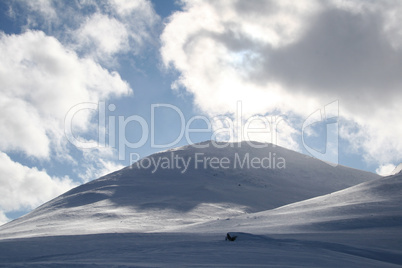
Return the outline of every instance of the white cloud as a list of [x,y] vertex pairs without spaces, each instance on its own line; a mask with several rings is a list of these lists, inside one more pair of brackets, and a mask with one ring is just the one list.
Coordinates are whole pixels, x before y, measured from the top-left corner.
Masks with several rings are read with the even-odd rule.
[[123,23],[129,36],[130,46],[130,51],[137,55],[148,46],[157,46],[159,42],[156,42],[159,27],[161,20],[160,18],[153,8],[151,1],[147,0],[109,0],[109,4],[115,12],[114,16],[119,19],[120,22]]
[[111,0],[105,2],[106,9],[101,6],[96,6],[98,10],[90,16],[84,15],[76,20],[81,22],[78,28],[72,31],[70,37],[73,47],[82,53],[92,56],[103,63],[110,66],[117,61],[112,57],[118,54],[131,53],[136,54],[140,53],[148,44],[155,45],[156,34],[155,29],[159,23],[160,19],[153,9],[151,2],[146,0],[127,1],[117,0]]
[[[399,32],[398,18],[402,17],[402,4],[397,1],[387,1],[383,4],[360,1],[268,1],[199,1],[183,0],[183,10],[172,15],[161,37],[162,43],[161,54],[165,65],[173,67],[182,74],[172,87],[177,90],[183,88],[194,95],[195,104],[210,116],[236,113],[236,102],[242,99],[244,116],[282,114],[305,118],[314,111],[336,100],[340,102],[340,116],[355,124],[342,126],[341,136],[360,149],[368,161],[379,163],[395,162],[400,159],[402,127],[397,122],[402,109],[399,104],[402,100],[402,79],[399,74],[402,69],[402,36]],[[283,131],[285,137],[290,137],[293,130],[299,129],[291,123],[289,131]],[[286,147],[297,141],[287,141]]]
[[147,0],[110,0],[109,2],[110,4],[115,10],[117,14],[123,17],[131,16],[134,15],[141,16],[146,19],[146,21],[150,22],[152,24],[158,21],[158,16],[153,9],[151,1]]
[[[83,153],[84,161],[80,167],[76,172],[83,182],[87,182],[121,169],[125,167],[124,166],[113,161],[110,159],[114,159],[113,154],[115,152],[109,149],[111,148],[99,147],[94,149],[88,150],[84,150]],[[85,172],[82,172],[82,168],[84,168]]]
[[[129,95],[133,92],[130,87],[111,67],[118,66],[119,56],[131,54],[130,60],[150,45],[155,46],[156,29],[159,25],[160,19],[153,9],[149,0],[123,1],[38,1],[20,0],[9,2],[9,14],[17,23],[21,23],[22,34],[14,35],[0,34],[0,116],[0,151],[9,152],[23,152],[28,159],[40,160],[42,165],[54,161],[69,160],[66,164],[71,165],[76,176],[86,181],[123,167],[114,162],[115,156],[112,148],[96,148],[89,150],[79,149],[79,155],[69,144],[65,136],[64,122],[67,112],[76,105],[82,103],[96,103],[110,99]],[[67,181],[67,179],[50,178],[45,171],[23,166],[3,157],[2,161],[11,163],[10,167],[19,172],[16,181],[22,181],[28,186],[28,178],[37,184],[49,189],[54,189]],[[72,119],[76,138],[81,141],[94,139],[98,128],[94,113],[87,110],[75,114]],[[5,195],[0,195],[0,223],[7,220],[1,211],[33,207],[44,199],[33,193],[27,200],[17,200],[17,191],[23,196],[25,187],[21,187],[15,190],[15,195],[7,199]],[[2,169],[2,178],[7,182],[15,177],[4,177]],[[45,200],[61,190],[51,194],[45,192]]]
[[80,172],[78,175],[82,180],[85,183],[95,179],[97,179],[101,177],[126,167],[113,161],[109,161],[98,158],[96,161],[91,162],[90,161],[88,165],[83,165],[84,169],[85,167],[85,172]]
[[0,152],[0,182],[1,186],[0,191],[0,221],[8,220],[3,217],[5,213],[10,211],[19,210],[32,209],[45,202],[55,197],[76,186],[78,186],[65,176],[64,178],[50,177],[45,170],[39,170],[35,167],[31,168],[11,160],[7,154]]
[[[242,100],[242,114],[245,120],[255,115],[270,115],[285,114],[297,107],[306,108],[303,112],[307,115],[317,108],[317,102],[313,99],[304,102],[298,94],[289,94],[284,86],[274,80],[261,84],[255,83],[250,79],[250,75],[258,66],[262,56],[258,50],[261,45],[266,44],[276,47],[294,42],[298,37],[305,26],[304,19],[307,15],[316,12],[317,6],[314,2],[306,2],[295,6],[288,2],[275,3],[271,1],[268,6],[261,1],[256,5],[242,1],[229,1],[225,2],[207,1],[184,1],[184,12],[177,12],[172,16],[161,37],[163,45],[161,52],[165,65],[171,65],[180,71],[182,75],[174,85],[175,89],[182,87],[194,95],[196,105],[212,117],[219,114],[236,113],[236,102]],[[277,126],[282,138],[282,145],[292,148],[296,148],[295,143],[291,138],[295,131],[287,124],[282,124]]]
[[[118,64],[118,60],[115,57],[119,54],[125,54],[129,53],[138,54],[149,46],[156,46],[157,32],[160,22],[160,18],[153,9],[152,3],[148,0],[110,0],[96,1],[92,0],[86,1],[57,1],[53,0],[47,1],[34,2],[27,0],[21,0],[10,3],[10,13],[15,17],[18,15],[26,18],[23,28],[28,30],[33,28],[41,30],[55,37],[59,40],[66,46],[71,48],[81,55],[90,56],[106,66],[112,66]],[[21,13],[16,14],[17,11]]]
[[[47,18],[45,27],[51,27],[51,26],[50,22],[53,21],[57,20],[57,13],[53,5],[53,1],[43,0],[40,0],[36,1],[19,1],[28,7],[26,8],[32,12],[36,12],[42,14],[44,18]],[[32,28],[38,27],[38,22],[34,19],[28,15],[27,20],[27,24],[29,24],[24,27],[34,27]]]
[[45,16],[51,19],[55,19],[55,18],[57,15],[56,11],[53,6],[52,1],[44,0],[39,0],[34,2],[30,1],[24,1],[24,3],[28,5],[29,9],[33,10],[34,11],[42,13]]
[[73,34],[80,48],[85,50],[87,54],[92,55],[97,58],[110,61],[110,57],[116,53],[127,52],[129,49],[128,31],[123,24],[114,18],[111,18],[102,14],[97,13],[87,19],[80,28],[73,32]]
[[0,226],[10,221],[9,217],[8,219],[7,217],[1,210],[0,213]]
[[36,110],[23,100],[15,98],[8,97],[3,94],[1,94],[0,105],[2,112],[0,116],[0,131],[2,138],[0,141],[0,148],[6,151],[19,150],[23,151],[28,155],[33,155],[39,157],[47,157],[50,151],[49,146],[50,141],[46,133],[46,128],[42,123]]
[[[42,32],[36,31],[29,31],[20,35],[9,35],[1,34],[0,39],[0,52],[2,60],[0,64],[0,107],[3,112],[0,116],[0,130],[1,136],[7,138],[0,141],[0,149],[4,151],[14,150],[23,151],[28,155],[43,158],[49,157],[50,146],[62,146],[64,138],[64,118],[69,109],[80,102],[97,102],[111,96],[119,97],[130,94],[131,90],[128,84],[115,72],[109,72],[91,59],[80,58],[72,51],[64,47],[57,39],[47,36]],[[91,118],[89,114],[82,113],[75,119],[76,126],[81,126],[83,131],[88,126]]]
[[382,165],[376,169],[376,173],[382,176],[392,175],[390,174],[395,170],[396,166],[392,164],[384,164],[386,165]]

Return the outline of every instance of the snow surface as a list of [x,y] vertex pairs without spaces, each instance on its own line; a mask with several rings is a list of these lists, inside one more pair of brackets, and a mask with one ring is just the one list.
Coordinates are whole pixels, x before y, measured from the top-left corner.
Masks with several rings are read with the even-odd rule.
[[395,175],[399,173],[401,173],[402,169],[402,163],[399,164],[399,165],[395,167],[395,168],[391,173],[391,175]]
[[[146,169],[136,164],[76,188],[43,205],[27,215],[0,227],[0,266],[76,267],[132,267],[188,266],[195,267],[271,266],[280,267],[396,267],[402,265],[402,212],[400,208],[402,193],[402,175],[383,178],[377,175],[341,166],[334,167],[313,158],[276,146],[260,149],[252,148],[246,143],[234,144],[230,147],[218,149],[205,142],[208,148],[200,149],[188,146],[156,154],[142,160],[144,165],[162,157],[188,160],[188,167],[183,173],[183,168],[158,169],[152,173],[157,165],[152,163]],[[195,156],[196,152],[204,157],[228,158],[232,164],[238,156],[241,160],[246,155],[260,159],[269,155],[285,159],[287,168],[248,168],[244,167],[215,168],[208,166],[195,168]],[[234,242],[224,241],[227,231],[239,237]]]

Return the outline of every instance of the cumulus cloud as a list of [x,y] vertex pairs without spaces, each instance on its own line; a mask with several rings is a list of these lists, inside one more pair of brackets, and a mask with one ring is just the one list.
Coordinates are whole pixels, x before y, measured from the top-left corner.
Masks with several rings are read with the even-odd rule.
[[[150,44],[154,45],[156,30],[160,21],[149,0],[121,1],[110,0],[94,1],[40,1],[34,4],[28,0],[10,1],[10,15],[22,25],[23,33],[19,35],[0,34],[0,44],[2,60],[0,64],[0,105],[4,112],[0,119],[1,123],[0,132],[6,139],[0,140],[0,151],[23,151],[26,155],[46,159],[52,154],[51,149],[59,157],[74,159],[67,154],[67,141],[64,137],[64,118],[69,110],[79,103],[96,103],[113,97],[117,98],[131,94],[132,90],[114,69],[119,60],[119,56],[129,54],[136,55]],[[79,138],[89,140],[95,135],[94,130],[98,128],[94,123],[93,113],[80,111],[73,119],[74,134],[84,134]],[[113,156],[108,156],[104,161],[112,160]],[[30,28],[40,29],[34,32]]]
[[[72,45],[80,52],[96,58],[105,64],[109,65],[116,63],[112,57],[118,54],[131,52],[137,54],[143,49],[148,42],[152,44],[155,35],[154,28],[159,22],[159,17],[154,11],[150,2],[145,0],[138,0],[136,1],[107,1],[102,5],[98,5],[98,11],[88,17],[85,15],[81,18],[75,20],[81,22],[78,28],[72,31],[70,37]],[[96,5],[96,2],[91,3]]]
[[29,1],[23,3],[29,6],[27,7],[33,11],[39,12],[46,16],[50,19],[56,19],[57,15],[56,11],[53,6],[52,2],[47,0],[39,0],[35,2]]
[[5,212],[0,211],[0,226],[10,221],[10,219],[3,213]]
[[385,164],[383,165],[382,165],[376,169],[376,173],[382,176],[392,175],[390,174],[395,170],[396,166],[392,164]]
[[149,0],[139,0],[127,1],[123,0],[79,1],[41,1],[38,3],[26,0],[22,0],[12,3],[10,10],[11,15],[15,17],[17,11],[22,12],[26,20],[23,28],[28,30],[33,28],[41,30],[55,37],[65,45],[73,49],[80,55],[92,58],[109,67],[119,63],[114,57],[122,54],[129,53],[138,54],[149,45],[154,46],[158,43],[154,41],[157,37],[157,29],[160,23],[160,18],[153,9],[152,4]]
[[146,39],[151,36],[154,31],[152,28],[156,26],[160,21],[160,17],[158,16],[153,8],[151,1],[147,0],[111,0],[107,2],[114,8],[115,14],[127,23],[132,25],[126,25],[132,30],[131,32]]
[[[343,103],[350,111],[366,113],[373,109],[368,107],[367,103],[381,106],[387,103],[393,103],[394,98],[389,96],[400,96],[398,89],[402,83],[399,72],[402,68],[402,51],[395,50],[390,42],[384,37],[383,18],[376,13],[367,12],[360,14],[355,14],[345,10],[333,8],[322,12],[313,18],[308,28],[297,42],[276,49],[269,46],[263,47],[261,55],[270,55],[262,59],[261,67],[256,73],[251,75],[259,84],[274,79],[293,91],[302,90],[306,94],[321,97],[329,96],[333,98],[342,98]],[[353,100],[359,99],[358,104]]]
[[[2,163],[10,163],[9,168],[0,168],[0,176],[8,186],[2,188],[8,195],[0,194],[0,222],[8,221],[1,211],[29,209],[67,190],[72,185],[71,180],[48,175],[46,171],[24,166],[10,159],[5,153],[23,153],[29,160],[39,160],[42,165],[51,161],[66,161],[72,168],[76,179],[91,180],[123,167],[115,162],[115,153],[113,148],[103,146],[94,141],[98,130],[96,111],[85,109],[73,114],[69,119],[72,135],[81,142],[94,142],[93,148],[88,149],[78,148],[78,153],[66,139],[65,118],[78,104],[87,103],[92,107],[99,102],[132,94],[132,90],[127,82],[122,79],[116,70],[120,56],[129,54],[137,55],[149,45],[154,45],[155,30],[160,21],[149,0],[123,1],[106,0],[102,1],[37,1],[19,0],[10,2],[8,15],[21,25],[21,34],[8,35],[0,32],[0,108],[2,112],[0,116],[0,150]],[[10,176],[13,167],[17,175]],[[44,194],[36,190],[41,188],[45,189]]]
[[[50,147],[63,144],[64,136],[64,117],[71,107],[82,102],[97,102],[111,96],[117,97],[130,94],[131,90],[128,84],[120,78],[119,74],[115,72],[109,72],[91,59],[80,58],[72,51],[64,47],[57,39],[50,37],[39,31],[29,31],[20,35],[0,35],[0,52],[2,60],[0,64],[0,105],[3,112],[0,116],[0,132],[5,139],[0,140],[0,149],[4,151],[16,150],[24,152],[28,155],[43,158],[49,157]],[[81,112],[80,117],[75,118],[75,123],[85,131],[90,121],[91,116]]]
[[[0,34],[0,52],[2,60],[0,64],[0,107],[2,111],[0,119],[0,182],[2,186],[0,192],[0,222],[8,221],[3,214],[15,210],[29,210],[50,199],[68,190],[77,184],[66,177],[60,178],[48,175],[45,170],[40,170],[35,167],[30,168],[12,160],[4,152],[24,152],[26,156],[46,160],[54,159],[59,161],[70,160],[79,170],[91,168],[107,172],[114,168],[111,163],[113,158],[112,151],[107,154],[96,154],[100,157],[96,159],[84,157],[80,165],[76,165],[77,161],[70,153],[70,148],[65,136],[64,122],[67,112],[77,104],[85,102],[96,103],[110,97],[118,97],[128,95],[132,92],[128,84],[120,78],[118,73],[109,71],[101,66],[92,59],[78,57],[75,52],[63,46],[56,38],[48,36],[40,31],[28,31],[20,35]],[[75,114],[74,119],[74,134],[83,135],[92,131],[97,128],[92,121],[92,114],[86,111]],[[92,179],[97,178],[98,173],[94,173]],[[104,148],[110,152],[112,148]],[[90,154],[88,150],[83,154]]]
[[80,167],[76,172],[83,182],[87,182],[100,177],[121,169],[125,167],[124,166],[113,161],[114,157],[114,152],[107,147],[98,147],[91,150],[83,150],[83,156],[85,160]]
[[[161,37],[162,43],[161,54],[165,65],[177,69],[181,75],[173,85],[174,90],[184,90],[193,94],[196,105],[211,116],[228,113],[236,114],[236,101],[242,100],[244,116],[285,114],[297,119],[288,123],[290,131],[282,130],[286,137],[292,136],[292,131],[300,131],[300,122],[316,110],[336,100],[340,103],[339,113],[346,125],[341,126],[340,136],[362,151],[367,161],[381,163],[400,161],[402,127],[397,124],[402,109],[399,104],[402,100],[402,79],[399,74],[402,69],[402,36],[397,22],[402,16],[402,4],[397,1],[386,1],[382,3],[362,1],[275,1],[265,0],[248,2],[242,1],[204,1],[182,0],[183,10],[173,14]],[[293,140],[279,144],[288,146],[297,141]]]
[[10,211],[19,210],[32,209],[45,202],[55,197],[78,185],[67,177],[60,178],[54,177],[50,177],[45,170],[39,170],[35,167],[31,168],[11,160],[7,154],[0,152],[0,184],[2,185],[0,189],[0,223],[8,220],[3,214]]
[[91,54],[94,53],[94,57],[110,59],[112,55],[118,52],[125,52],[129,49],[128,36],[127,30],[122,23],[115,19],[101,14],[95,14],[87,19],[80,28],[75,31],[74,34],[78,44],[81,48],[87,50],[87,54]]
[[[240,1],[217,2],[209,1],[184,1],[184,11],[175,13],[166,27],[161,37],[163,45],[161,52],[163,60],[167,66],[172,66],[180,71],[182,75],[173,85],[176,90],[183,88],[194,95],[195,103],[205,112],[211,116],[228,113],[234,114],[237,108],[236,104],[240,99],[242,103],[242,114],[246,120],[254,115],[267,116],[275,116],[288,113],[298,106],[300,108],[310,104],[317,104],[315,98],[300,104],[300,97],[295,94],[290,94],[282,84],[274,80],[263,83],[255,83],[251,77],[261,64],[261,49],[265,43],[275,47],[282,46],[293,42],[300,35],[299,31],[304,28],[304,18],[316,10],[316,4],[311,1],[301,5],[292,5],[288,2],[274,3],[258,2],[257,6],[244,3]],[[294,143],[290,137],[297,131],[287,123],[283,123],[280,132],[283,141],[277,143],[295,149]],[[315,110],[303,110],[306,116]],[[273,135],[267,135],[269,141]]]

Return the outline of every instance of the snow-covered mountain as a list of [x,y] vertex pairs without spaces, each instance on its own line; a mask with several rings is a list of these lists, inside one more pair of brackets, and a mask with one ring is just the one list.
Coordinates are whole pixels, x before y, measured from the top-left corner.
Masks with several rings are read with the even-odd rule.
[[[341,166],[334,167],[318,160],[272,145],[259,149],[244,143],[236,143],[224,148],[217,148],[209,141],[196,145],[207,148],[184,147],[152,155],[128,167],[76,188],[43,205],[27,215],[0,227],[0,266],[13,267],[206,267],[400,267],[402,263],[402,174],[386,177]],[[226,233],[237,239],[233,242],[225,241]]]
[[341,166],[334,167],[316,159],[277,146],[256,143],[252,146],[246,142],[225,144],[221,143],[205,142],[192,146],[188,146],[151,155],[128,167],[76,188],[43,205],[27,215],[5,225],[0,228],[0,238],[79,234],[139,232],[166,232],[210,221],[268,210],[296,202],[331,193],[364,182],[378,178],[377,175]]

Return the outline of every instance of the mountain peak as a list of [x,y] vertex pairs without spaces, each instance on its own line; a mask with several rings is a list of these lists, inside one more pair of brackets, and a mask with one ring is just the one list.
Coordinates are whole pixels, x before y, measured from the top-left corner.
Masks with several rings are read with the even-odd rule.
[[254,143],[217,143],[209,141],[154,154],[140,160],[130,166],[73,189],[43,205],[27,215],[5,225],[0,230],[0,237],[8,237],[121,232],[163,232],[220,218],[226,218],[275,208],[295,202],[337,191],[379,177],[378,175],[341,166],[334,167],[316,159],[272,144]]

